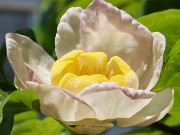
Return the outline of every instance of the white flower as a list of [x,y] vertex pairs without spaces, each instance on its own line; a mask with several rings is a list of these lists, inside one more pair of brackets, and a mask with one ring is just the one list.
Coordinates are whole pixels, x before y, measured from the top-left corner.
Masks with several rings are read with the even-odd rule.
[[[138,22],[125,12],[114,7],[112,5],[101,0],[95,0],[84,10],[78,7],[69,9],[62,17],[58,26],[55,40],[56,44],[56,53],[59,60],[63,55],[75,49],[83,50],[86,52],[104,52],[107,56],[109,58],[116,56],[122,58],[125,62],[126,68],[130,67],[129,71],[133,72],[133,77],[129,80],[134,85],[125,85],[130,82],[126,82],[122,87],[121,83],[116,82],[102,81],[94,84],[90,83],[75,94],[68,88],[75,89],[75,84],[81,84],[84,80],[81,81],[67,87],[55,86],[52,80],[54,72],[62,70],[62,76],[66,73],[73,73],[69,70],[79,71],[83,68],[76,69],[76,66],[71,67],[67,70],[63,70],[62,69],[62,65],[59,66],[59,70],[57,68],[53,69],[54,65],[54,61],[42,48],[27,37],[13,33],[6,34],[7,53],[9,61],[15,74],[15,84],[18,89],[32,89],[36,91],[39,97],[42,112],[46,115],[54,118],[62,122],[74,131],[81,134],[97,134],[113,126],[112,122],[117,121],[118,126],[124,127],[137,125],[144,126],[151,124],[163,118],[169,111],[172,107],[173,103],[173,89],[169,88],[163,90],[156,93],[150,91],[158,81],[161,72],[163,61],[163,55],[165,48],[165,39],[163,35],[157,32],[152,33],[144,26]],[[102,74],[108,78],[108,77],[98,70],[98,74]],[[92,67],[96,66],[98,67],[96,62]],[[77,74],[74,76],[80,76],[83,74]],[[64,67],[68,67],[66,63]],[[91,75],[89,71],[87,75]],[[87,73],[85,71],[83,75]],[[132,86],[131,88],[127,86]]]

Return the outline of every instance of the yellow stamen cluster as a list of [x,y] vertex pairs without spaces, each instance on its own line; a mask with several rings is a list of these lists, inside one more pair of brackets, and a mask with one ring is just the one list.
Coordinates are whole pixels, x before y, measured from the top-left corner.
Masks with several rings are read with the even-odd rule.
[[95,83],[110,82],[114,82],[120,85],[120,86],[124,86],[138,89],[139,82],[138,78],[136,74],[130,67],[127,63],[123,61],[120,57],[116,56],[112,57],[107,63],[107,59],[108,59],[106,54],[102,52],[85,52],[81,50],[73,50],[62,57],[53,64],[51,71],[51,84],[68,90],[76,94],[77,94],[86,87],[90,86],[90,85]]

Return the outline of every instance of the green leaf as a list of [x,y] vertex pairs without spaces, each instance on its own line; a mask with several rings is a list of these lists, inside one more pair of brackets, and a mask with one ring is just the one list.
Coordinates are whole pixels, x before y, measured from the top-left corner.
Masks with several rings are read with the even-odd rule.
[[174,46],[169,54],[168,59],[161,73],[160,79],[159,80],[155,87],[154,86],[153,91],[157,91],[162,89],[166,87],[180,87],[180,82],[179,84],[180,80],[180,40],[178,40]]
[[141,0],[132,0],[134,1],[130,0],[132,1],[128,0],[128,2],[126,4],[118,6],[118,8],[123,10],[135,18],[139,17],[140,15],[139,11],[140,13],[139,9],[140,11],[140,6],[142,2]]
[[7,102],[9,100],[10,96],[1,90],[0,91],[0,124],[2,121],[3,115],[3,111],[2,113],[3,108]]
[[180,123],[180,119],[178,119],[175,117],[169,114],[168,114],[164,117],[166,118],[164,118],[159,122],[162,123],[170,127],[179,125]]
[[15,90],[17,91],[12,92],[9,99],[7,103],[4,107],[4,111],[7,111],[17,113],[30,110],[35,110],[40,111],[40,105],[37,94],[32,90],[26,90],[20,91],[22,90]]
[[0,131],[1,135],[6,135],[10,134],[11,130],[12,130],[13,122],[13,118],[14,114],[11,112],[3,112],[3,109],[5,105],[8,101],[10,97],[10,96],[1,90],[0,91]]
[[11,135],[58,135],[62,132],[63,132],[64,129],[58,122],[51,118],[46,118],[42,120],[35,119],[31,119],[27,120],[24,122],[20,124],[16,125],[15,126],[12,131]]
[[164,60],[165,62],[168,58],[169,53],[174,45],[179,38],[180,40],[180,10],[170,9],[172,10],[168,10],[151,14],[146,16],[144,16],[138,19],[138,21],[145,25],[147,27],[152,31],[154,32],[155,31],[161,32],[164,36],[165,35],[167,43],[166,46],[165,54],[164,55]]
[[159,81],[153,89],[153,91],[158,91],[163,89],[167,87],[173,87],[175,90],[174,99],[175,97],[174,104],[174,105],[170,113],[173,117],[178,119],[179,121],[180,119],[180,115],[179,117],[180,111],[180,106],[179,108],[180,100],[180,74],[180,39],[180,33],[180,10],[169,10],[157,13],[156,13],[140,18],[139,21],[146,25],[151,31],[158,31],[165,35],[166,37],[167,43],[166,50],[164,56],[164,64]]
[[174,88],[175,93],[174,96],[174,103],[173,107],[169,113],[178,121],[180,122],[180,114],[179,116],[180,112],[180,87],[178,88]]
[[10,112],[4,112],[3,115],[3,119],[1,124],[0,125],[0,131],[1,135],[9,135],[12,129],[14,120],[14,113]]
[[35,111],[28,111],[20,113],[19,113],[15,115],[14,120],[15,124],[18,123],[31,119],[39,119],[39,113]]
[[[9,83],[8,81],[8,83],[0,80],[0,89],[2,89],[4,91],[12,91],[16,90],[15,86],[14,85]],[[4,75],[5,75],[5,74],[4,73]]]
[[[145,0],[143,7],[143,13],[144,15],[147,14],[155,12],[164,10],[169,9],[180,9],[180,1],[178,0]],[[158,5],[160,6],[157,6]]]
[[10,133],[12,129],[14,118],[14,114],[15,114],[26,111],[31,110],[35,110],[39,111],[40,110],[38,97],[37,96],[35,92],[31,90],[25,90],[23,91],[17,90],[13,92],[9,95],[4,92],[0,90],[0,125],[0,133],[2,133],[2,135],[6,135],[10,134]]
[[172,49],[168,57],[168,59],[161,73],[160,79],[159,80],[155,87],[154,86],[153,91],[158,91],[163,89],[167,87],[171,87],[174,88],[174,104],[172,110],[170,112],[171,115],[176,118],[180,121],[180,105],[179,107],[180,101],[180,82],[179,84],[180,80],[180,40],[178,40]]

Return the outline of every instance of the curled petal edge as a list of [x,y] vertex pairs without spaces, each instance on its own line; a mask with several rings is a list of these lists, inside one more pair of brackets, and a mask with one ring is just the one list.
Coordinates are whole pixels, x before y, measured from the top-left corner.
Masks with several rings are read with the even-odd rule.
[[[158,121],[164,117],[171,109],[173,105],[174,101],[174,90],[171,88],[166,88],[166,89],[159,91],[156,96],[152,99],[152,101],[148,104],[141,110],[131,117],[127,119],[118,119],[118,126],[122,127],[133,126],[146,126],[151,124],[157,121]],[[163,99],[166,97],[166,100]]]
[[54,86],[39,84],[31,82],[27,82],[29,89],[31,89],[35,90],[38,95],[40,102],[40,106],[42,113],[43,113],[48,116],[52,117],[58,120],[63,121],[69,122],[78,121],[88,118],[95,118],[95,114],[94,110],[83,101],[77,98],[76,96],[69,92],[58,87]]
[[18,88],[27,89],[27,86],[26,81],[35,81],[47,84],[50,84],[50,69],[54,61],[43,49],[29,38],[25,36],[19,34],[13,33],[9,33],[7,34],[6,35],[6,41],[7,53],[7,57],[15,74],[15,84]]
[[156,94],[152,92],[148,92],[141,90],[137,90],[118,86],[116,83],[104,83],[100,84],[96,84],[92,85],[89,87],[84,89],[83,92],[78,95],[78,99],[79,98],[85,102],[95,110],[97,119],[102,121],[102,120],[122,118],[129,118],[131,117],[139,111],[151,101]]

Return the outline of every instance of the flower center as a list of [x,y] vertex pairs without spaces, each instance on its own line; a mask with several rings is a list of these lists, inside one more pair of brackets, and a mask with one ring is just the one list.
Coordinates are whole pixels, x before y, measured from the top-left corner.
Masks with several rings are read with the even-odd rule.
[[112,57],[108,62],[107,59],[108,59],[106,54],[102,52],[85,52],[81,50],[74,50],[66,54],[55,62],[52,67],[51,72],[51,85],[55,85],[68,90],[76,94],[77,94],[85,88],[95,83],[110,82],[114,82],[120,85],[121,86],[129,87],[137,89],[139,84],[139,82],[138,78],[136,74],[125,61],[123,61],[120,57],[116,56]]

